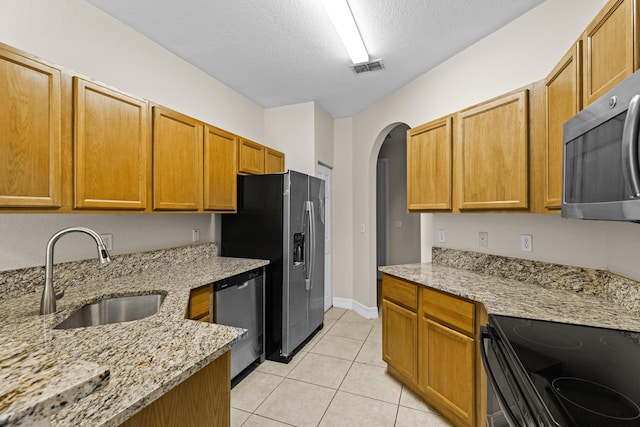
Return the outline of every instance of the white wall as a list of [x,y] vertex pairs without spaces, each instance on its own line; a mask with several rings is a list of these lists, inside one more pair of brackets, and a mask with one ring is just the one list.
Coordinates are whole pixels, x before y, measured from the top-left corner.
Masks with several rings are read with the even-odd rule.
[[[353,228],[359,230],[352,235],[337,235],[334,254],[336,258],[348,257],[350,253],[343,249],[350,239],[353,243],[353,276],[336,278],[337,282],[353,282],[353,297],[368,308],[375,305],[375,163],[382,137],[393,124],[405,122],[413,127],[541,79],[545,77],[604,4],[606,0],[548,0],[541,5],[418,78],[353,118],[352,145],[335,143],[335,156],[337,160],[349,152],[353,157],[353,199],[350,207],[337,206],[336,217],[345,218],[353,211]],[[534,236],[534,254],[539,256],[543,248],[549,248],[551,252],[545,252],[545,257],[561,262],[576,245],[569,243],[576,233],[592,237],[581,237],[582,243],[594,248],[606,241],[622,239],[626,242],[606,249],[607,267],[614,271],[629,271],[640,277],[640,271],[619,248],[632,246],[634,235],[627,237],[627,225],[595,225],[591,223],[554,225],[558,218],[551,216],[541,218],[531,215],[502,215],[484,217],[482,227],[490,227],[490,250],[506,255],[520,256],[521,252],[512,248],[513,237],[527,229],[533,220],[538,230],[555,229],[555,232],[539,231]],[[447,227],[447,244],[453,247],[472,246],[476,249],[478,215],[426,215],[421,224],[428,227],[432,224],[431,232],[424,231],[422,245],[423,260],[427,260],[433,240],[433,229]],[[572,258],[584,265],[602,266],[603,251],[595,250],[583,256]],[[512,228],[503,227],[506,221],[514,224]],[[360,224],[364,225],[365,233],[359,233]],[[601,226],[605,228],[604,234],[598,232]],[[502,233],[504,241],[497,236]]]
[[[3,0],[0,16],[0,42],[4,43],[138,96],[143,97],[230,131],[257,141],[263,141],[264,110],[260,107],[83,0]],[[214,241],[217,217],[210,215],[64,215],[0,214],[0,270],[4,270],[44,264],[44,251],[47,240],[58,229],[72,225],[82,225],[94,228],[102,233],[113,233],[116,253],[183,245],[191,242],[191,228],[201,229],[201,241]],[[66,236],[60,242],[55,260],[66,260],[95,257],[94,249],[86,249],[84,236]]]

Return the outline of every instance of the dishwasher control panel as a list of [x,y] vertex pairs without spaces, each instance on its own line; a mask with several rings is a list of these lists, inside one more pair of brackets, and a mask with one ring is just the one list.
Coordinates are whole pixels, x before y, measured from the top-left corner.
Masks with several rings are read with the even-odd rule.
[[245,282],[261,277],[263,274],[263,268],[258,269],[247,272],[214,282],[214,292],[220,291],[232,286],[237,286]]

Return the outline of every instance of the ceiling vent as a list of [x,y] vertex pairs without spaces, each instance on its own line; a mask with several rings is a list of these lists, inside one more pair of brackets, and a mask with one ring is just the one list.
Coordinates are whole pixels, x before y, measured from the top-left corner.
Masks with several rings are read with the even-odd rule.
[[385,68],[381,59],[351,65],[351,67],[356,74],[367,72],[381,70]]

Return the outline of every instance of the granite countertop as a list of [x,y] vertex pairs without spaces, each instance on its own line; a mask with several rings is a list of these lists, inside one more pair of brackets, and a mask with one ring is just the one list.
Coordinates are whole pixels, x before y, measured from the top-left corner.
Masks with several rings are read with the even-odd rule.
[[[51,416],[51,425],[69,426],[73,425],[116,426],[220,356],[246,333],[243,329],[185,319],[190,290],[247,271],[267,265],[269,261],[218,257],[210,257],[191,262],[173,264],[169,261],[166,266],[113,278],[90,279],[65,289],[65,296],[57,302],[59,311],[51,315],[39,316],[40,293],[36,291],[15,298],[0,300],[0,341],[14,348],[0,347],[0,425],[18,426],[28,415],[38,419],[47,413],[38,409],[47,406],[49,411],[62,408]],[[79,307],[105,297],[157,293],[167,294],[157,314],[137,321],[66,330],[52,329]],[[24,360],[23,366],[11,363],[12,357]],[[29,368],[40,373],[37,378],[29,374]],[[46,387],[47,396],[40,395]]]
[[640,332],[640,317],[624,310],[620,306],[592,295],[581,294],[562,289],[558,289],[470,271],[428,263],[400,265],[379,267],[380,271],[413,282],[475,301],[482,303],[489,314],[503,315],[625,330]]

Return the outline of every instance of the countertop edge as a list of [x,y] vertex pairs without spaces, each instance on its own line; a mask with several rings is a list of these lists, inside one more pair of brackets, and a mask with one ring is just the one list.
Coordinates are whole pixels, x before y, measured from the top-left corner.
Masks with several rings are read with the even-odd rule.
[[640,332],[640,318],[615,304],[592,295],[586,295],[562,289],[550,288],[496,276],[428,263],[385,266],[379,267],[380,272],[483,304],[488,314],[493,314],[583,325],[597,327]]

